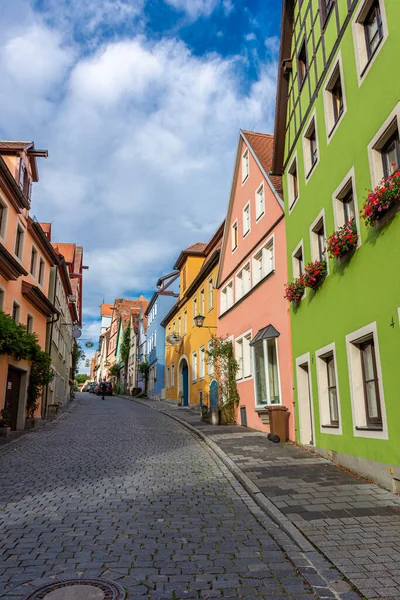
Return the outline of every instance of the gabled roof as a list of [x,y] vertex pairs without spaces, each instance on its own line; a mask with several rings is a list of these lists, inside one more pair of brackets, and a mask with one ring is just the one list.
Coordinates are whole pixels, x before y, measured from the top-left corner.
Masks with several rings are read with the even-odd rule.
[[185,260],[189,256],[204,256],[204,251],[207,245],[206,243],[200,242],[196,242],[196,243],[188,247],[181,252],[173,268],[178,271],[182,266]]
[[39,180],[36,159],[37,157],[48,158],[48,150],[43,150],[35,149],[34,142],[32,141],[12,141],[0,140],[0,154],[7,154],[11,155],[16,154],[21,154],[22,152],[26,152],[30,160],[31,167],[33,180],[36,182]]
[[255,336],[250,342],[250,346],[254,346],[256,343],[265,339],[269,339],[276,338],[280,336],[280,334],[271,324],[259,330]]
[[[243,134],[244,134],[262,166],[265,172],[269,174],[272,169],[274,146],[274,135],[247,131],[243,130]],[[282,196],[282,178],[279,176],[274,176],[268,175],[279,195]]]
[[101,304],[100,316],[102,317],[105,316],[112,316],[112,312],[113,310],[114,304]]
[[72,243],[52,243],[52,246],[59,252],[64,256],[64,259],[67,264],[72,264],[74,261],[75,255],[76,245]]

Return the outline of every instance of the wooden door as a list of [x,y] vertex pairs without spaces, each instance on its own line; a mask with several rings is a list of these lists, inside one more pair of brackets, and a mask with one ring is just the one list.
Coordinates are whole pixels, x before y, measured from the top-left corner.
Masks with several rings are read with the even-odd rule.
[[18,411],[21,379],[22,372],[9,366],[8,371],[6,389],[5,407],[8,411],[9,414],[10,426],[12,430],[16,430],[17,426]]

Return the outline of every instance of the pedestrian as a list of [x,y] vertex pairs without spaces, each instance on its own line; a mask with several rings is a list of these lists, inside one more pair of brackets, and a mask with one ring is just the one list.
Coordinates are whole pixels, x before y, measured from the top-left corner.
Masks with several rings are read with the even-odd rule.
[[102,400],[105,400],[106,385],[104,381],[100,384],[102,395]]

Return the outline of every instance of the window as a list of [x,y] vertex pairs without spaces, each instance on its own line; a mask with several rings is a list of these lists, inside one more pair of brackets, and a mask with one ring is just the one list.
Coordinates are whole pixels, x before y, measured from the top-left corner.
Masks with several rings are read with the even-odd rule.
[[332,354],[325,358],[326,368],[327,381],[327,385],[329,401],[329,405],[330,419],[331,425],[336,425],[339,421],[338,411],[337,396],[337,390],[335,368],[335,363],[333,354]]
[[237,249],[238,245],[238,224],[236,220],[232,226],[232,236],[231,240],[232,246],[232,251],[234,251]]
[[193,301],[192,306],[193,304],[193,319],[198,315],[197,300],[197,298],[194,298]]
[[19,225],[18,224],[17,228],[15,244],[15,254],[21,261],[22,257],[23,246],[24,234],[24,229]]
[[34,278],[36,276],[36,272],[37,262],[38,252],[36,248],[32,247],[31,254],[30,268],[30,272]]
[[5,238],[6,230],[7,207],[7,206],[0,198],[0,237]]
[[263,215],[265,210],[264,189],[264,184],[262,184],[259,188],[256,193],[256,220],[260,219]]
[[387,428],[384,401],[384,389],[382,383],[382,379],[378,343],[376,324],[373,323],[346,336],[353,418],[353,422],[355,426],[355,436],[387,438]]
[[253,357],[255,377],[255,386],[256,406],[262,406],[272,404],[280,404],[280,388],[276,338],[262,340],[256,343],[253,347]]
[[306,77],[308,68],[307,59],[306,41],[304,38],[297,57],[297,64],[298,80],[299,90],[301,90]]
[[243,184],[248,177],[249,175],[249,152],[247,148],[246,150],[242,156],[242,182]]
[[244,207],[243,212],[243,237],[244,237],[249,233],[250,229],[250,205],[249,203]]
[[240,300],[243,296],[249,292],[251,287],[250,276],[250,262],[236,275],[236,301]]
[[182,326],[181,320],[181,316],[179,316],[178,319],[178,328],[177,332],[180,337],[182,333],[181,324]]
[[44,275],[45,265],[44,261],[41,257],[39,263],[39,268],[38,281],[41,286],[43,286],[44,279]]
[[23,161],[21,159],[20,168],[20,173],[19,186],[21,190],[27,199],[30,200],[31,194],[31,188],[32,186],[28,171]]
[[213,280],[211,277],[208,281],[208,310],[211,310],[213,307],[213,293],[214,291]]
[[396,130],[386,143],[384,145],[381,150],[383,169],[384,177],[386,178],[399,168],[400,164],[399,139],[399,133],[397,129]]
[[324,219],[322,215],[317,221],[315,225],[312,226],[311,231],[311,253],[313,261],[321,261],[326,260],[325,235]]
[[241,339],[237,339],[235,345],[235,357],[238,364],[238,370],[236,375],[236,379],[239,380],[243,378],[243,340]]
[[192,380],[194,383],[197,379],[197,353],[195,350],[192,354]]
[[266,245],[253,256],[253,285],[255,285],[259,282],[266,276],[274,270],[274,245],[273,240],[268,241]]
[[186,335],[187,333],[187,309],[185,309],[183,315],[183,335]]
[[5,295],[5,291],[1,288],[0,289],[0,310],[4,310]]
[[200,349],[200,374],[199,372],[200,379],[204,379],[205,375],[205,349],[203,345]]
[[12,313],[12,317],[14,321],[18,324],[20,321],[20,306],[18,303],[14,301],[13,304]]
[[388,35],[384,0],[364,0],[360,4],[352,23],[356,58],[358,72],[359,84],[367,73]]
[[186,266],[185,266],[182,271],[182,290],[183,292],[186,288]]
[[[354,169],[353,167],[345,177],[333,195],[333,201],[335,224],[335,228],[337,229],[348,223],[349,221],[354,220],[355,225],[359,230],[357,201],[356,201],[354,184],[355,182]],[[359,237],[358,246],[362,243]]]
[[251,333],[250,333],[237,339],[235,343],[235,357],[238,362],[239,366],[237,377],[238,380],[245,378],[251,377],[251,350],[250,346],[251,338]]
[[[213,376],[214,374],[214,359],[212,356],[208,355],[208,374],[209,376]],[[208,352],[211,352],[213,348],[213,344],[211,340],[208,343]]]
[[233,282],[231,282],[221,290],[221,314],[230,308],[233,304]]
[[[321,432],[341,434],[339,404],[339,396],[338,392],[336,368],[335,348],[335,344],[331,344],[316,352],[316,364],[318,388],[319,407],[321,428]],[[332,429],[337,431],[330,431]]]
[[314,123],[308,133],[307,138],[309,143],[309,147],[310,159],[311,167],[312,169],[315,165],[318,159],[318,153],[315,127]]
[[335,1],[336,0],[320,0],[320,8],[321,22],[321,26],[323,29],[326,25],[329,17],[332,11]]
[[200,292],[200,314],[204,316],[205,314],[205,295],[204,288],[202,288]]
[[332,135],[338,124],[345,112],[345,101],[343,88],[342,63],[341,54],[339,54],[338,60],[328,78],[327,83],[324,89],[324,100],[326,124],[328,138]]
[[293,274],[294,278],[298,278],[303,274],[304,266],[303,247],[301,243],[300,245],[295,251],[293,255]]
[[288,171],[288,184],[289,206],[289,210],[291,210],[296,202],[299,196],[298,180],[297,163],[297,159],[294,159]]
[[30,333],[34,332],[33,331],[33,316],[29,314],[28,313],[27,320],[27,331]]
[[166,369],[165,378],[165,385],[166,389],[169,389],[170,385],[170,369],[169,365]]
[[156,345],[156,331],[154,331],[153,338],[153,346],[155,349]]
[[173,387],[175,386],[175,366],[173,362],[171,365],[171,383],[170,381],[171,387]]

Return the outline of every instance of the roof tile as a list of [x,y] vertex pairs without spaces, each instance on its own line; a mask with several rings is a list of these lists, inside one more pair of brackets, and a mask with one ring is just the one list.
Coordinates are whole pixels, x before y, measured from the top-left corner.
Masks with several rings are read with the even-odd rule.
[[[243,133],[246,137],[260,162],[267,174],[272,170],[272,166],[274,147],[274,139],[273,135],[243,130]],[[282,185],[282,176],[269,176],[277,192],[282,196],[283,192]]]

